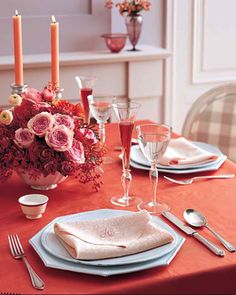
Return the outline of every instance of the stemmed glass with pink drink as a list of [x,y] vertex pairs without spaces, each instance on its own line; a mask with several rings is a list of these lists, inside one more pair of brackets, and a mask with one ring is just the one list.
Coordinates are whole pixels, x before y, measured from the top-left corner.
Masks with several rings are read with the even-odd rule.
[[84,122],[88,124],[90,123],[90,111],[88,99],[88,96],[92,94],[93,92],[93,88],[97,78],[92,76],[76,76],[75,78],[78,84],[80,91],[80,96],[82,103],[84,111]]
[[137,205],[142,199],[129,196],[129,191],[132,178],[130,171],[130,155],[132,134],[134,127],[134,123],[138,109],[140,108],[140,104],[134,102],[127,101],[121,102],[113,103],[113,108],[118,119],[119,123],[119,127],[122,149],[122,160],[123,172],[121,178],[121,180],[124,192],[124,196],[112,197],[111,202],[115,205],[122,206],[124,207]]

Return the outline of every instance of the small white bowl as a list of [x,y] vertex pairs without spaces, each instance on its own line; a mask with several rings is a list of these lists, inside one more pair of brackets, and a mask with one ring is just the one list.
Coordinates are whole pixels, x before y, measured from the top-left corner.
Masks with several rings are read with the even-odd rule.
[[42,217],[42,215],[45,211],[47,205],[48,199],[48,197],[44,195],[40,194],[27,194],[29,195],[25,195],[19,198],[18,201],[20,204],[22,210],[26,217],[26,218],[31,219],[38,219]]

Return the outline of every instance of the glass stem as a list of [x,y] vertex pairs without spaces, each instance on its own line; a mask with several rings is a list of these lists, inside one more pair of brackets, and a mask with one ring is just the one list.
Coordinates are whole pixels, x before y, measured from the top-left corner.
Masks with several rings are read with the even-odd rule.
[[156,163],[151,163],[151,168],[149,172],[149,176],[152,189],[153,193],[152,203],[155,207],[156,203],[157,193],[158,177],[158,172]]
[[105,123],[104,122],[100,122],[99,125],[99,135],[100,141],[103,145],[105,142]]
[[132,179],[129,166],[130,166],[129,159],[128,154],[127,156],[127,152],[123,147],[122,152],[122,172],[121,181],[123,189],[124,194],[123,197],[127,202],[127,206],[130,197],[129,196],[129,191]]
[[129,196],[129,192],[130,186],[132,179],[132,177],[129,169],[123,169],[123,174],[122,172],[121,180],[123,188],[124,193],[123,197],[127,202],[128,204]]

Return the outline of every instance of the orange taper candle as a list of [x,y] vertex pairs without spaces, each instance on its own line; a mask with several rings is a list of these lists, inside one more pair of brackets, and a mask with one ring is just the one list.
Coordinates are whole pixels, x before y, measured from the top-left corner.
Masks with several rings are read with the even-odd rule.
[[14,48],[15,68],[15,84],[20,85],[24,85],[23,76],[23,65],[22,46],[22,38],[21,19],[21,15],[18,15],[18,11],[16,9],[16,14],[13,18],[14,39]]
[[59,87],[59,24],[56,20],[54,16],[52,16],[51,29],[51,80],[53,87]]

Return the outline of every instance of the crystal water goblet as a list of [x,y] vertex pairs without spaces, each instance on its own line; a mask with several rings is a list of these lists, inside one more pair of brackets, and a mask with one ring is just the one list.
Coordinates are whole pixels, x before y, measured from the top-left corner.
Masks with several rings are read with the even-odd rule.
[[134,126],[134,123],[138,109],[140,108],[140,104],[134,102],[127,101],[123,102],[119,102],[113,103],[113,108],[115,112],[117,118],[119,122],[119,127],[122,149],[122,173],[121,180],[124,192],[123,196],[112,197],[111,202],[112,204],[125,207],[137,205],[142,199],[130,196],[129,195],[129,191],[132,178],[130,171],[130,155],[132,134]]
[[164,154],[166,150],[171,137],[172,129],[170,126],[162,124],[143,124],[145,125],[140,125],[136,127],[138,138],[138,142],[141,150],[144,155],[149,162],[151,166],[149,172],[149,176],[152,189],[153,193],[152,201],[146,202],[142,202],[138,205],[138,209],[141,210],[145,209],[150,213],[160,214],[164,211],[168,211],[170,208],[168,204],[162,203],[157,202],[157,194],[158,176],[158,172],[157,165],[159,160]]
[[93,92],[93,88],[97,78],[92,76],[76,76],[75,78],[78,84],[80,91],[80,96],[82,103],[84,111],[84,122],[88,124],[90,123],[90,111],[88,99],[88,96],[92,94]]
[[[115,99],[115,97],[109,96],[99,96],[89,95],[88,98],[89,105],[91,113],[96,120],[99,126],[99,136],[101,144],[102,145],[104,145],[106,136],[105,129],[105,125],[110,117],[111,116],[112,108],[112,104]],[[108,164],[112,162],[112,161],[111,157],[103,157],[103,162],[104,164]]]

